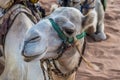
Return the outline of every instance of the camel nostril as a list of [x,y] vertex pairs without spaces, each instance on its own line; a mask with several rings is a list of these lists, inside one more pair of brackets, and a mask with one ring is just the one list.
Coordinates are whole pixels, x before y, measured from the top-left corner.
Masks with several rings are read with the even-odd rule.
[[74,30],[70,29],[65,29],[65,31],[68,35],[72,35],[74,32]]
[[36,37],[31,37],[28,41],[29,43],[33,43],[41,40],[41,37],[39,36],[34,36]]

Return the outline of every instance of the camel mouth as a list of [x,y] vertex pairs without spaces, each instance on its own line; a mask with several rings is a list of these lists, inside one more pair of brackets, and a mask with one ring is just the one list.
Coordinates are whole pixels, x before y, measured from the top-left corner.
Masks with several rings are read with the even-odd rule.
[[45,50],[42,52],[36,55],[32,55],[32,56],[25,55],[24,51],[22,54],[24,58],[24,61],[28,62],[38,59],[36,60],[40,60],[43,56],[44,58],[45,53],[46,55],[47,49],[46,47]]

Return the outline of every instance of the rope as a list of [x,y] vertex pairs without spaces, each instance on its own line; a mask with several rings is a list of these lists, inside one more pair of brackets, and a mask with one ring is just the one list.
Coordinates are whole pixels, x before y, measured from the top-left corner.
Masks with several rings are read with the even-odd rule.
[[[78,64],[74,69],[67,73],[62,73],[61,71],[57,66],[55,62],[57,60],[53,60],[53,64],[55,68],[55,69],[52,70],[56,75],[64,77],[64,78],[69,76],[76,71],[77,71],[82,61],[84,53],[85,53],[86,43],[86,41],[84,41],[82,51],[82,53],[80,52],[82,55],[79,59]],[[76,47],[76,44],[75,45]]]
[[[93,64],[88,61],[83,55],[85,53],[81,53],[79,47],[80,45],[78,40],[76,40],[75,45],[77,46],[75,46],[77,50],[80,54],[81,57],[87,65],[93,69],[95,68]],[[83,46],[83,49],[85,49],[85,46]],[[86,42],[85,43],[86,45]],[[82,60],[81,59],[81,61],[82,61]]]

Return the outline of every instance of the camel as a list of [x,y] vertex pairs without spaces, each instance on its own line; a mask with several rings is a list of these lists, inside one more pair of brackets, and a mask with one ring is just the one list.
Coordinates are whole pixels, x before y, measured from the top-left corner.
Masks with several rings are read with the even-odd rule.
[[[45,19],[42,20],[35,25],[34,24],[24,13],[20,13],[16,18],[12,26],[6,36],[5,43],[5,69],[1,76],[0,75],[0,80],[44,80],[44,78],[42,73],[40,70],[40,64],[39,60],[42,59],[54,58],[55,57],[58,55],[56,52],[61,45],[62,44],[62,40],[61,40],[56,32],[53,28],[48,18],[52,18],[62,29],[67,36],[71,37],[81,33],[90,26],[91,26],[92,23],[87,21],[92,18],[88,16],[84,17],[77,9],[73,8],[69,8],[65,7],[66,8],[59,8],[55,10],[50,16]],[[71,56],[77,57],[79,57],[79,55],[75,50],[75,54],[73,48],[73,53],[69,54],[70,55],[69,58],[70,60],[72,58],[72,59],[73,63],[75,62],[73,59],[72,57],[71,58],[70,57]],[[81,45],[82,44],[84,40],[84,38],[80,40]],[[72,64],[72,63],[71,63],[75,68],[76,64]],[[70,66],[69,68],[68,66],[68,70],[71,70]],[[72,13],[70,13],[68,12],[72,10]],[[23,26],[22,27],[18,27],[18,25],[19,23],[19,26]],[[68,52],[64,52],[66,53],[67,56],[68,54]],[[75,17],[73,14],[76,14]],[[13,43],[16,42],[17,44]],[[64,54],[63,58],[65,56]],[[88,17],[90,18],[85,18]],[[66,12],[66,16],[65,14]],[[78,18],[79,16],[79,20]]]
[[[74,37],[78,34],[80,34],[93,25],[92,18],[93,20],[94,15],[93,13],[86,15],[88,16],[83,16],[83,14],[76,9],[71,7],[60,7],[56,9],[52,14],[48,16],[44,19],[39,22],[34,26],[31,28],[27,34],[27,36],[26,40],[31,43],[26,44],[25,51],[24,55],[28,57],[28,56],[32,56],[39,55],[38,52],[39,48],[41,51],[40,45],[36,46],[37,43],[38,44],[45,44],[41,47],[45,49],[45,47],[44,46],[48,46],[46,52],[46,53],[42,59],[41,60],[41,61],[48,60],[52,60],[55,61],[56,66],[59,68],[62,74],[66,74],[64,76],[54,73],[54,71],[50,71],[46,69],[46,66],[52,65],[50,61],[50,63],[45,62],[48,64],[47,65],[43,65],[45,68],[44,73],[48,73],[45,75],[51,76],[49,77],[54,79],[52,80],[75,80],[76,66],[78,69],[79,60],[81,56],[74,47],[75,46],[69,46],[71,44],[68,44],[68,47],[63,53],[62,51],[62,55],[59,59],[55,60],[54,60],[59,53],[56,52],[59,52],[59,48],[61,51],[61,45],[63,44],[63,40],[59,34],[54,29],[52,24],[49,19],[51,19],[51,17],[56,24],[57,22],[57,24],[66,36],[70,38],[73,37]],[[80,49],[81,50],[83,46],[84,40],[84,38],[81,39],[77,41],[79,41],[79,44],[81,44]],[[38,58],[34,57],[37,59],[32,58],[35,60],[39,60],[41,58],[37,57]],[[39,42],[39,37],[37,36],[41,36],[40,37],[41,42]],[[56,70],[57,72],[57,69],[53,66],[52,68]],[[71,73],[69,74],[70,71],[74,71]],[[36,52],[34,49],[36,47]],[[66,75],[68,72],[69,75]],[[45,78],[47,79],[49,80],[49,78]],[[93,16],[90,15],[93,14]],[[44,39],[41,38],[43,37]],[[72,45],[74,44],[73,42]],[[53,54],[54,52],[54,56]],[[49,68],[51,68],[50,66]],[[74,70],[75,68],[75,72]],[[30,46],[31,45],[33,46]]]
[[[61,40],[61,39],[52,26],[52,25],[49,20],[51,18],[58,24],[66,36],[67,35],[70,39],[72,36],[72,38],[76,36],[77,34],[81,34],[83,32],[89,27],[91,26],[93,22],[89,22],[89,20],[94,21],[92,20],[91,20],[93,16],[87,15],[88,16],[83,16],[78,10],[74,8],[70,8],[66,7],[56,9],[51,15],[40,21],[36,24],[33,22],[37,20],[36,19],[32,19],[29,17],[35,17],[31,15],[29,11],[29,9],[27,13],[26,9],[21,12],[19,12],[11,14],[11,12],[17,12],[13,10],[21,11],[17,9],[21,8],[22,11],[22,5],[20,4],[16,5],[15,5],[10,8],[6,14],[7,15],[8,13],[13,16],[12,17],[16,14],[16,15],[13,22],[12,20],[12,24],[7,33],[5,37],[4,50],[3,56],[4,55],[5,68],[3,72],[0,77],[0,80],[44,80],[44,75],[41,67],[41,63],[39,60],[45,59],[49,59],[54,58],[59,55],[56,51],[57,51],[62,44],[63,40]],[[72,68],[71,67],[66,65],[69,61],[65,62],[67,63],[63,63],[64,65],[64,67],[66,67],[68,71],[67,72],[74,68],[79,61],[78,62],[78,57],[80,57],[80,56],[76,50],[70,47],[71,52],[70,52],[67,50],[65,51],[65,55],[62,56],[60,60],[64,58],[65,56],[69,54],[68,59],[69,60],[71,60]],[[84,38],[83,38],[79,41],[82,46],[84,39]],[[76,60],[72,59],[76,57]],[[7,7],[3,7],[1,8],[5,8]],[[69,79],[71,76],[70,74]],[[1,1],[5,2],[3,0]],[[69,12],[72,11],[72,13]],[[70,53],[72,52],[73,50],[73,53]],[[8,5],[7,8],[9,7]],[[77,15],[72,15],[75,14]]]
[[[13,20],[11,25],[8,24],[10,23],[6,23],[10,26],[11,26],[8,31],[5,37],[4,49],[4,53],[3,53],[5,68],[3,72],[0,77],[0,80],[38,80],[43,79],[43,74],[41,73],[42,71],[40,68],[40,63],[39,61],[33,62],[28,63],[23,60],[23,56],[21,55],[21,51],[23,47],[24,42],[24,38],[26,33],[34,24],[34,22],[32,22],[37,20],[35,19],[36,18],[32,19],[31,18],[33,17],[30,10],[24,6],[20,4],[15,4],[17,5],[14,5],[2,16],[1,21],[3,24],[2,20],[6,19],[8,17],[12,18],[9,20]],[[0,8],[1,6],[3,9],[7,9],[12,5],[7,6],[5,5],[4,7],[4,3],[11,2],[11,0],[4,0],[6,1],[1,0]],[[24,9],[25,8],[27,9]],[[42,76],[39,76],[40,75]]]
[[106,35],[104,31],[104,14],[105,16],[104,11],[106,7],[105,0],[57,0],[60,5],[63,6],[67,6],[74,7],[80,10],[84,15],[89,14],[89,11],[92,11],[94,14],[95,15],[93,20],[94,24],[93,26],[96,28],[96,32],[95,33],[91,33],[91,31],[90,27],[88,31],[87,29],[88,34],[93,37],[96,41],[105,40],[106,39]]

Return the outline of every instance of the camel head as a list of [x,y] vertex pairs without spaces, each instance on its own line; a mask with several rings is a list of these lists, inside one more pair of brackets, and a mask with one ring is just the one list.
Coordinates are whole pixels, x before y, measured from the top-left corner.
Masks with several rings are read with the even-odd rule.
[[[53,58],[59,55],[58,51],[63,43],[64,41],[65,43],[64,39],[61,38],[61,33],[57,32],[53,26],[56,25],[61,29],[58,30],[61,30],[66,37],[70,39],[77,37],[75,36],[81,34],[89,27],[91,26],[92,20],[91,17],[87,16],[83,16],[81,12],[78,10],[74,8],[64,7],[60,7],[62,8],[57,8],[52,14],[39,22],[35,25],[28,31],[26,35],[25,42],[23,49],[23,55],[25,60],[27,61],[44,59],[49,58]],[[80,39],[81,43],[82,42],[84,38],[82,38],[82,40]],[[89,21],[90,19],[91,21]],[[68,42],[69,44],[69,41]]]

